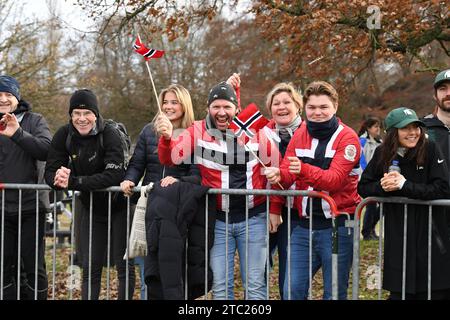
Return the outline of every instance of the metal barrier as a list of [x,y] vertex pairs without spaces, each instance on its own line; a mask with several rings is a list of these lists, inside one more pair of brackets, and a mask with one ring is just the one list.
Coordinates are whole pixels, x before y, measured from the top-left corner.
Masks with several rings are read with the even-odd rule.
[[[427,299],[431,301],[431,258],[432,236],[432,206],[450,206],[450,200],[442,199],[425,201],[412,199],[401,197],[367,197],[357,206],[355,214],[355,230],[359,230],[359,223],[363,208],[370,203],[376,202],[380,203],[380,229],[378,243],[378,299],[382,299],[382,271],[381,264],[383,256],[384,217],[383,212],[383,203],[389,203],[404,204],[404,209],[403,213],[404,219],[402,265],[402,301],[406,296],[406,260],[407,238],[408,228],[407,230],[408,204],[421,205],[428,206],[428,256],[427,295]],[[360,256],[360,232],[354,232],[353,263],[353,275],[352,300],[359,300],[359,282],[360,278],[359,274]]]
[[[338,279],[337,275],[338,267],[337,259],[338,249],[336,217],[342,214],[349,214],[338,212],[336,204],[330,196],[322,192],[290,190],[286,191],[271,190],[209,189],[208,195],[222,194],[227,195],[246,195],[246,206],[245,210],[246,220],[246,255],[248,254],[248,218],[249,210],[247,197],[251,195],[259,195],[266,196],[266,235],[267,255],[266,266],[269,271],[269,197],[273,195],[286,196],[289,202],[293,196],[305,196],[310,197],[310,240],[312,227],[312,198],[320,198],[328,202],[332,216],[332,224],[333,228],[332,237],[332,295],[334,300],[338,298]],[[21,221],[21,196],[22,190],[36,190],[36,212],[40,211],[38,190],[47,190],[53,193],[54,204],[56,201],[56,192],[46,185],[28,184],[0,184],[0,190],[2,190],[2,206],[1,210],[2,218],[1,245],[0,294],[0,299],[3,299],[4,277],[3,271],[4,237],[4,223],[5,213],[4,202],[6,189],[18,190],[19,196],[18,258],[17,266],[21,265],[20,257]],[[106,299],[110,299],[110,273],[111,259],[110,255],[111,233],[111,193],[116,192],[122,192],[119,186],[96,191],[108,192],[108,219],[107,252]],[[51,298],[55,300],[56,284],[56,250],[57,224],[53,223],[53,234],[52,263],[52,289]],[[89,236],[89,279],[88,296],[91,296],[92,233],[93,199],[91,191],[89,214],[90,223]],[[68,281],[69,293],[69,299],[73,299],[73,290],[74,262],[73,242],[71,245],[69,277]],[[289,299],[291,290],[290,285],[291,262],[290,257],[291,245],[290,232],[288,232],[288,253],[287,270]],[[37,231],[39,223],[39,215],[36,215],[35,264],[35,274],[38,274],[38,240]],[[129,248],[129,235],[131,222],[130,199],[127,197],[127,248]],[[126,257],[126,299],[133,298],[128,296],[129,274],[128,257]],[[208,265],[205,265],[205,300],[208,295]],[[20,267],[17,267],[17,298],[20,299]],[[312,288],[312,274],[311,259],[309,259],[309,273],[310,299]],[[73,197],[71,205],[73,222],[75,218],[76,206],[76,197]],[[291,209],[288,205],[288,230],[291,230]],[[208,199],[206,199],[205,226],[208,226]],[[74,224],[72,223],[70,229],[71,239],[74,239]],[[267,290],[266,294],[269,298],[269,277],[266,277]],[[206,248],[208,248],[208,232],[206,227],[205,238]],[[246,281],[248,285],[248,262],[246,257]],[[53,205],[54,216],[56,216],[57,205]],[[208,250],[205,250],[205,261],[208,261]],[[228,227],[228,211],[226,211],[226,227]],[[140,187],[135,187],[133,192],[140,192]],[[187,283],[185,283],[185,296],[187,299]],[[312,254],[312,245],[310,241],[310,258]],[[37,288],[37,277],[35,277],[35,288]],[[37,300],[37,289],[33,298]],[[246,284],[246,297],[248,293],[248,286]],[[351,223],[345,226],[353,227]],[[225,267],[228,268],[228,260]],[[228,269],[225,273],[228,277]],[[185,271],[187,273],[187,263]],[[227,236],[226,245],[228,241]]]

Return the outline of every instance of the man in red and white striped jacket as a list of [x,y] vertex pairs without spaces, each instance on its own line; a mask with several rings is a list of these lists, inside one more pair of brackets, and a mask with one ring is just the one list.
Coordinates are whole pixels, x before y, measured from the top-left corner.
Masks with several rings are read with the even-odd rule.
[[[232,120],[238,111],[237,97],[233,88],[230,84],[223,82],[211,88],[208,99],[208,114],[205,120],[197,121],[182,133],[176,139],[172,138],[172,125],[163,116],[158,117],[155,123],[155,127],[161,136],[158,147],[160,162],[167,165],[177,164],[192,154],[195,162],[198,166],[202,177],[202,184],[213,188],[228,189],[266,189],[267,183],[262,164],[248,151],[250,149],[259,155],[260,159],[268,165],[272,163],[271,157],[279,161],[279,153],[271,155],[269,139],[260,140],[260,132],[244,146],[238,143],[235,136],[227,130]],[[217,199],[217,212],[214,243],[211,253],[211,265],[214,277],[212,289],[215,299],[234,299],[233,286],[234,254],[237,247],[241,260],[241,273],[244,286],[248,286],[248,299],[266,299],[265,265],[267,256],[266,239],[266,196],[248,196],[246,201],[246,196],[227,196],[219,195]],[[249,273],[247,285],[245,270],[246,218],[245,211],[246,203],[248,207],[248,239],[249,247],[247,252]],[[226,276],[225,239],[225,221],[228,212],[228,284],[225,283]],[[234,74],[234,81],[239,82],[239,76]],[[228,296],[226,296],[226,289],[228,285]]]

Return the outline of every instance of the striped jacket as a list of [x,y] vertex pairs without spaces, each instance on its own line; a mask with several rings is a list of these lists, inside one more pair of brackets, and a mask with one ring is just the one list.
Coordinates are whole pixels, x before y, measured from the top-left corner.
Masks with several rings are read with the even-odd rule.
[[[340,121],[338,128],[326,144],[325,157],[323,161],[328,168],[324,169],[314,165],[316,149],[319,143],[318,139],[314,138],[308,133],[306,123],[303,123],[296,131],[288,147],[280,168],[281,174],[281,182],[284,187],[290,187],[295,180],[297,190],[309,190],[322,191],[329,195],[333,198],[337,205],[339,212],[345,212],[353,214],[357,205],[360,201],[360,197],[357,192],[358,177],[360,172],[359,161],[361,150],[358,136],[352,129]],[[288,157],[297,156],[302,162],[300,174],[296,176],[288,171],[289,163]],[[296,202],[298,210],[302,217],[307,217],[306,208],[309,198],[307,197],[299,197],[299,201]],[[323,213],[326,218],[330,218],[331,214],[329,206],[326,201],[322,200],[321,203]]]
[[[250,149],[257,153],[265,165],[269,166],[273,162],[280,161],[278,150],[272,150],[270,142],[261,130],[253,139],[246,143],[246,150],[232,135],[228,136],[217,130],[207,129],[206,120],[197,121],[176,139],[166,140],[161,136],[158,147],[158,151],[160,162],[166,165],[172,165],[180,163],[194,152],[193,159],[198,166],[202,179],[202,185],[208,186],[212,188],[231,189],[267,189],[267,180],[263,173],[263,165],[247,150]],[[220,212],[229,209],[231,213],[245,211],[245,197],[230,196],[229,203],[226,196],[218,195],[217,208]],[[249,210],[264,203],[266,196],[248,196],[247,203]]]

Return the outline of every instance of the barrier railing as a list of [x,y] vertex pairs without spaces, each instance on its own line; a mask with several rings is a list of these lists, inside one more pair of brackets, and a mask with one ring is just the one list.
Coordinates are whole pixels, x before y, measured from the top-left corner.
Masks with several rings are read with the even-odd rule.
[[[380,229],[378,242],[378,263],[379,265],[377,279],[378,277],[378,299],[382,298],[382,269],[381,265],[383,256],[384,219],[383,210],[384,208],[383,203],[389,203],[404,204],[403,214],[404,218],[403,240],[402,259],[402,299],[404,300],[406,296],[406,258],[407,240],[408,228],[407,230],[408,208],[408,204],[428,206],[428,231],[427,246],[428,250],[427,281],[427,299],[431,300],[431,275],[432,221],[432,206],[450,206],[450,200],[444,199],[430,200],[428,201],[412,199],[401,197],[366,197],[357,207],[355,213],[355,230],[359,230],[359,224],[362,211],[369,203],[380,203],[380,208],[379,212],[380,220]],[[359,296],[359,283],[360,277],[359,273],[360,257],[360,232],[354,232],[353,263],[353,273],[352,296],[352,300],[358,300]]]
[[[207,195],[221,194],[228,195],[243,195],[247,197],[251,195],[259,195],[266,196],[266,220],[267,270],[269,270],[269,197],[273,195],[286,196],[288,203],[295,196],[310,197],[310,258],[312,254],[311,234],[312,226],[312,198],[321,198],[329,204],[332,217],[332,295],[333,299],[338,299],[338,280],[337,273],[338,269],[337,256],[338,252],[337,229],[336,219],[339,215],[348,214],[339,212],[333,199],[327,194],[315,191],[280,190],[253,190],[231,189],[210,189]],[[1,210],[2,218],[1,260],[0,281],[0,299],[3,299],[4,277],[3,270],[4,238],[4,226],[5,210],[4,206],[5,190],[18,190],[19,196],[18,258],[17,266],[21,266],[20,255],[20,248],[21,230],[20,226],[21,202],[21,190],[36,190],[36,212],[39,212],[39,190],[47,190],[52,192],[54,203],[58,202],[56,192],[46,185],[30,184],[0,184],[0,189],[2,193],[2,206]],[[106,298],[110,300],[110,268],[111,218],[111,192],[122,192],[119,186],[96,191],[108,192],[108,201],[107,270],[106,283],[107,291]],[[51,298],[55,299],[56,252],[57,224],[53,223],[52,274],[52,293]],[[91,191],[89,214],[90,219],[89,240],[89,279],[88,296],[91,296],[91,284],[92,233],[93,199]],[[290,257],[291,245],[290,232],[288,232],[288,254],[287,269],[289,300],[291,289],[290,284],[291,264]],[[37,231],[39,223],[39,215],[36,215],[35,264],[35,274],[38,274],[38,240]],[[128,241],[131,221],[130,202],[128,197],[127,206],[127,247],[129,247]],[[248,230],[248,201],[244,212],[246,216],[246,255],[248,254],[248,241],[249,237]],[[128,295],[129,276],[128,256],[126,262],[126,299],[132,298]],[[205,264],[205,300],[208,293],[208,266]],[[311,299],[312,279],[311,259],[309,259],[309,283],[310,289],[309,296]],[[20,298],[20,268],[17,268],[17,297]],[[72,199],[72,219],[75,219],[76,205],[76,195]],[[291,209],[288,205],[288,230],[291,230]],[[71,250],[70,259],[70,266],[74,266],[74,257],[73,250]],[[74,224],[72,223],[70,229],[71,239],[74,239]],[[267,291],[267,297],[269,297],[269,277],[266,277]],[[206,206],[205,223],[208,227],[208,208]],[[246,256],[246,272],[247,277],[246,281],[248,284],[248,260]],[[56,218],[57,205],[53,205],[53,213]],[[205,236],[206,248],[208,248],[208,232]],[[208,250],[205,250],[205,261],[208,261]],[[134,187],[133,192],[140,192],[140,187]],[[69,299],[73,298],[72,291],[69,287]],[[34,299],[37,299],[38,289],[34,291]],[[185,283],[185,294],[187,299],[187,283]],[[37,289],[37,276],[33,287]],[[73,269],[70,270],[71,276],[73,276]],[[246,296],[248,289],[248,285],[246,285]],[[226,216],[228,223],[228,210]],[[225,283],[229,283],[227,278]],[[228,269],[225,274],[228,275]]]

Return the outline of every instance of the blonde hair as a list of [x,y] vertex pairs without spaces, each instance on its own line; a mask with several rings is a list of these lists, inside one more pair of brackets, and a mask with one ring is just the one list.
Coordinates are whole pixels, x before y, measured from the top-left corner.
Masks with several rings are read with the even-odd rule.
[[271,90],[267,96],[266,101],[266,107],[270,114],[271,114],[271,107],[274,97],[279,94],[283,92],[286,92],[291,98],[294,102],[297,107],[299,115],[300,114],[301,114],[303,109],[303,105],[302,98],[301,94],[297,91],[292,83],[287,83],[283,82],[275,85],[272,90]]
[[328,82],[322,81],[315,81],[311,83],[310,83],[306,89],[303,96],[303,103],[306,104],[310,96],[314,95],[318,96],[321,95],[325,95],[329,97],[335,107],[337,107],[338,103],[338,94],[334,87],[330,84]]
[[[163,105],[163,101],[165,96],[169,91],[175,94],[179,103],[181,104],[184,114],[181,123],[181,128],[185,129],[192,125],[194,121],[194,114],[192,102],[190,94],[188,90],[182,86],[178,84],[173,84],[165,88],[161,91],[159,95],[159,101],[161,106]],[[160,114],[158,113],[155,118]]]

